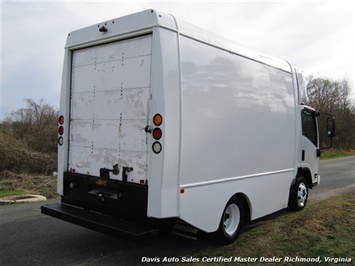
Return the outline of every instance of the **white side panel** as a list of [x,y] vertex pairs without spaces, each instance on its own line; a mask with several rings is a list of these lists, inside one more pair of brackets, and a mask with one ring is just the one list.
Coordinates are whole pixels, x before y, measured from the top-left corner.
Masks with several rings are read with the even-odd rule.
[[[178,33],[160,28],[154,28],[154,53],[152,96],[152,115],[159,112],[163,117],[163,122],[161,126],[164,135],[160,141],[162,145],[162,152],[159,154],[151,153],[150,164],[152,166],[149,170],[148,203],[148,217],[165,218],[179,216],[179,174],[180,136],[180,75],[179,60]],[[153,138],[148,138],[148,148],[152,147],[153,142]]]
[[63,128],[64,126],[63,144],[58,146],[58,166],[57,189],[57,193],[63,196],[63,173],[68,170],[68,158],[69,142],[68,144],[69,136],[69,120],[70,114],[69,110],[70,110],[69,106],[70,100],[70,92],[71,68],[71,52],[66,48],[65,53],[63,68],[63,72],[61,90],[59,115],[62,115],[64,118],[64,123]]
[[182,35],[190,37],[210,45],[217,47],[224,50],[244,56],[263,63],[280,69],[289,72],[290,68],[287,62],[261,53],[253,50],[240,44],[225,38],[217,34],[210,32],[188,23],[181,20],[177,19],[179,30]]
[[135,168],[128,175],[128,180],[138,183],[146,179],[147,159],[147,136],[144,129],[147,124],[148,114],[148,103],[150,92],[151,54],[151,35],[79,50],[73,52],[72,69],[70,145],[69,150],[69,167],[79,173],[98,176],[100,168],[112,169],[115,164],[119,164],[120,175],[114,175],[110,172],[110,178],[122,180],[122,166]]
[[290,184],[294,176],[293,169],[280,173],[270,173],[265,175],[244,177],[232,181],[228,181],[209,185],[204,185],[193,187],[187,187],[181,195],[181,218],[201,229],[207,232],[213,232],[217,230],[222,216],[222,212],[231,196],[237,193],[244,194],[247,198],[248,202],[251,207],[252,219],[253,220],[279,210],[287,207]]
[[[205,230],[217,229],[220,216],[227,202],[234,194],[239,192],[251,198],[252,203],[251,210],[252,219],[280,209],[287,205],[287,196],[296,166],[294,144],[296,140],[295,115],[295,98],[292,77],[289,73],[189,39],[181,37],[182,63],[182,150],[180,186],[186,190],[181,196],[181,218],[194,225]],[[204,199],[211,197],[203,205],[208,207],[208,212],[202,212],[202,194]],[[189,192],[196,189],[201,195]],[[247,181],[239,180],[257,176]],[[225,185],[217,185],[220,181]],[[212,227],[211,220],[215,220]]]

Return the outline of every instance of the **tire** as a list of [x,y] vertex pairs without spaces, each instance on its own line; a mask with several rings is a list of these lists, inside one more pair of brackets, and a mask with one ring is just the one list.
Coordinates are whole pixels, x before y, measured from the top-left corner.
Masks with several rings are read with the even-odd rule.
[[215,239],[223,245],[227,245],[233,243],[238,237],[242,226],[244,222],[245,213],[244,204],[240,199],[236,197],[232,197],[228,202],[224,210],[223,211],[219,227],[215,234]]
[[288,207],[289,205],[289,209],[295,211],[299,211],[305,208],[306,205],[308,200],[308,185],[306,179],[302,176],[301,176],[297,178],[296,177],[295,182],[290,191],[289,202]]

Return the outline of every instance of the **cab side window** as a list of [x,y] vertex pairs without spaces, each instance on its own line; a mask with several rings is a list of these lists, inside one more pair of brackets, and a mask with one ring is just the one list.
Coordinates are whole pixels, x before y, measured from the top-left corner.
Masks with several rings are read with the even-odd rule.
[[316,147],[317,145],[317,135],[316,124],[316,120],[314,112],[309,111],[305,109],[303,109],[302,112],[302,130],[303,136],[307,137]]

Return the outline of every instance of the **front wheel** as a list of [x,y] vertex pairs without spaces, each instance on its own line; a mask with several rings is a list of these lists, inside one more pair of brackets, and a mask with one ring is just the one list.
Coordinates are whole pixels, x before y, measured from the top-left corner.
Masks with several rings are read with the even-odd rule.
[[296,178],[295,183],[291,189],[289,199],[289,203],[288,205],[291,210],[297,211],[301,210],[306,206],[308,198],[308,187],[307,182],[305,178],[301,176],[301,177]]
[[238,238],[242,225],[244,221],[245,213],[243,202],[239,199],[235,197],[230,199],[225,208],[222,215],[219,227],[215,234],[216,237],[219,242],[226,245],[234,242]]

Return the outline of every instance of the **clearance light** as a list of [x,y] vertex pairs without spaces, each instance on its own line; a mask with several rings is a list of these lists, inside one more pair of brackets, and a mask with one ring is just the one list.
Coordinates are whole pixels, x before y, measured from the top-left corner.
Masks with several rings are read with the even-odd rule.
[[[152,135],[155,140],[159,140],[161,139],[163,134],[162,129],[158,126],[161,126],[163,122],[163,118],[161,114],[158,113],[154,115],[153,120],[153,124],[157,127],[153,129],[152,134]],[[156,141],[155,141],[152,146],[152,149],[155,154],[159,154],[162,150],[162,146],[160,142]]]
[[58,120],[60,125],[63,125],[64,123],[64,116],[60,116]]
[[156,114],[153,119],[153,122],[155,126],[160,126],[162,124],[163,120],[162,116],[160,114]]
[[58,133],[61,135],[63,135],[64,131],[64,127],[62,126],[60,126],[58,130]]
[[162,136],[162,130],[159,128],[155,128],[153,131],[153,138],[157,140],[159,140]]
[[162,148],[162,147],[160,143],[160,142],[157,141],[153,143],[152,148],[154,153],[159,154],[161,152]]
[[63,137],[62,136],[64,133],[64,126],[63,128],[64,120],[64,116],[61,115],[58,120],[58,121],[60,125],[58,129],[58,132],[60,136],[59,136],[58,140],[58,144],[61,146],[63,145],[64,141]]

